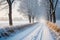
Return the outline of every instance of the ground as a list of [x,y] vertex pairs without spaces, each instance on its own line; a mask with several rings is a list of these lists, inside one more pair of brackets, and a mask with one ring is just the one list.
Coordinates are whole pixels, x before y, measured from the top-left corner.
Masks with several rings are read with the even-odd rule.
[[[54,36],[51,31],[45,23],[35,23],[33,24],[27,24],[21,27],[20,26],[18,27],[17,25],[17,28],[13,28],[14,32],[13,30],[13,34],[11,31],[8,31],[12,33],[7,37],[5,36],[4,38],[3,35],[0,39],[1,40],[56,40],[55,37],[52,36]],[[54,33],[54,32],[53,31],[53,33]]]

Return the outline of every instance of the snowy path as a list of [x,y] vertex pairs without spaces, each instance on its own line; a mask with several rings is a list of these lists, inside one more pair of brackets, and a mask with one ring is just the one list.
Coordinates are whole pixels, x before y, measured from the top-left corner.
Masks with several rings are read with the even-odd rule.
[[54,40],[54,38],[53,38],[51,33],[50,33],[48,28],[45,24],[41,23],[36,23],[38,24],[31,26],[33,27],[28,28],[22,32],[20,32],[11,37],[9,37],[5,40]]
[[54,40],[52,36],[49,31],[49,30],[45,24],[41,24],[43,25],[39,25],[38,28],[37,28],[31,33],[27,36],[22,39],[24,40]]

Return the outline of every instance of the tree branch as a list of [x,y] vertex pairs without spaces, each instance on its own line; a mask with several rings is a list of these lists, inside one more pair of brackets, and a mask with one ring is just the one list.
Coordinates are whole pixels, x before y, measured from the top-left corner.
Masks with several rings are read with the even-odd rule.
[[10,0],[7,0],[8,3],[10,3]]
[[52,0],[48,0],[50,1],[50,5],[53,10],[54,8],[53,1]]
[[13,3],[14,1],[14,0],[11,2]]
[[56,0],[55,6],[54,10],[55,8],[55,11],[58,3],[58,0]]
[[6,5],[6,6],[0,9],[0,11],[4,9],[7,9],[8,7],[8,5]]
[[7,0],[8,4],[11,4],[15,1],[13,0],[12,1],[11,3],[11,0]]
[[[0,3],[1,6],[3,2],[5,2],[5,0],[1,0]],[[5,4],[6,3],[4,3],[4,4]]]

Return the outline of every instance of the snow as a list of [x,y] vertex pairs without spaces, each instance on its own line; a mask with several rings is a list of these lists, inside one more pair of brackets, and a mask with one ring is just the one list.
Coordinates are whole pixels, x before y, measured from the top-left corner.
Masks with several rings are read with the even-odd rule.
[[25,30],[24,31],[17,34],[13,37],[8,38],[7,40],[9,39],[10,40],[18,40],[22,39],[26,36],[31,32],[37,28],[38,24],[36,25],[34,26],[36,27],[32,27]]
[[[54,37],[52,33],[51,34],[49,28],[46,26],[46,24],[43,23],[38,23],[31,26],[32,26],[26,29],[24,29],[24,31],[19,31],[19,32],[12,34],[13,36],[7,37],[7,38],[4,38],[4,37],[3,38],[0,38],[0,40],[54,40]],[[21,23],[21,26],[22,24],[25,24],[25,23]],[[26,23],[28,23],[27,21]],[[5,32],[2,30],[3,32]],[[1,30],[0,30],[1,33]],[[19,22],[20,23],[20,22]]]
[[[43,26],[37,26],[37,28],[35,30],[30,33],[28,34],[30,35],[28,35],[21,40],[32,40],[37,39],[37,37],[42,27]],[[40,25],[42,25],[41,23]]]
[[47,24],[42,23],[38,23],[36,24],[35,24],[31,26],[28,28],[24,29],[24,31],[20,31],[15,34],[12,36],[8,37],[5,39],[1,38],[0,40],[54,40],[54,39],[51,33],[50,32],[49,28],[45,25]]
[[[30,23],[27,21],[29,20],[23,20],[19,21],[13,21],[13,26],[15,26],[20,25],[18,26]],[[11,27],[9,25],[9,21],[0,21],[0,28],[9,27]]]
[[43,29],[43,33],[42,40],[54,40],[54,38],[53,38],[51,33],[50,32],[49,28],[45,25]]
[[[25,38],[23,38],[23,40],[54,40],[48,29],[47,26],[42,24],[42,25],[39,25],[39,28],[36,28],[33,32],[28,35],[28,36],[25,37]],[[38,29],[38,30],[37,30]]]
[[60,29],[60,20],[57,20],[56,24],[57,24]]

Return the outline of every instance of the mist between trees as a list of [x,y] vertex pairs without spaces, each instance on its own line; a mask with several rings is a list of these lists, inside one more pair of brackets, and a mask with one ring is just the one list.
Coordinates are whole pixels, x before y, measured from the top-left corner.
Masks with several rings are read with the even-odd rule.
[[[45,19],[54,23],[56,23],[56,12],[55,14],[57,7],[57,3],[58,5],[59,0],[0,0],[0,6],[5,4],[6,6],[0,9],[1,10],[5,9],[6,7],[6,9],[9,8],[9,16],[8,14],[9,20],[9,24],[12,25],[13,25],[12,16],[12,6],[13,2],[14,4],[19,1],[20,3],[19,4],[19,8],[17,9],[18,13],[19,11],[21,15],[22,14],[28,17],[29,23],[34,23],[34,20],[37,20],[38,18],[38,20],[42,17],[46,18]],[[8,4],[8,5],[6,5],[6,4]]]

